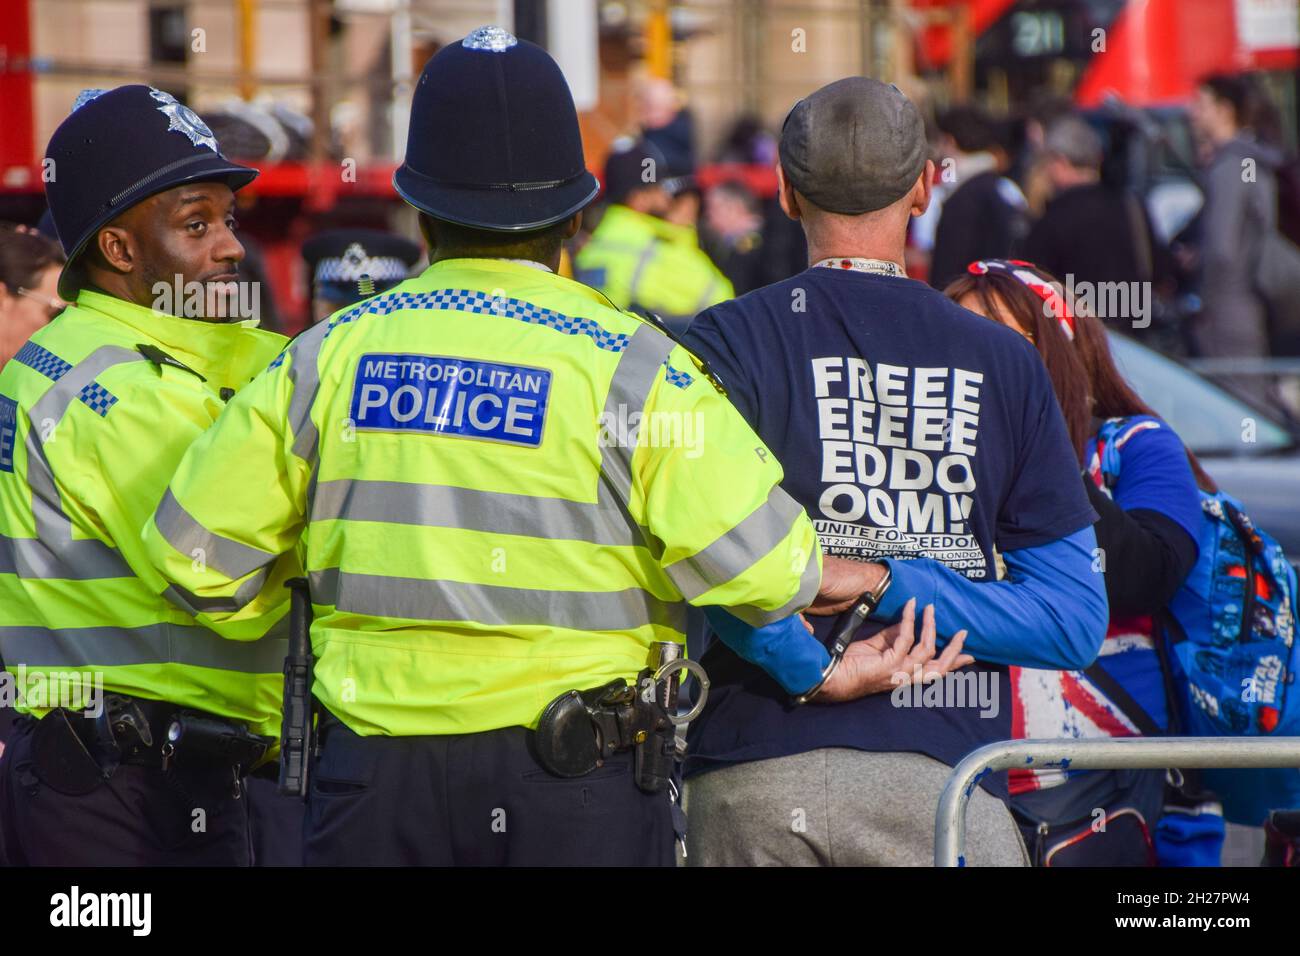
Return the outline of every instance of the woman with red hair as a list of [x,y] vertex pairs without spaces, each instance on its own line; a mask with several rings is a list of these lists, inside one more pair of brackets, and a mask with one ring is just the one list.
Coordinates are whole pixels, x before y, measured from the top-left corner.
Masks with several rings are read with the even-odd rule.
[[[1099,516],[1094,571],[1104,573],[1111,616],[1107,636],[1096,662],[1084,671],[1052,671],[1012,668],[1013,732],[1018,738],[1119,737],[1169,733],[1170,716],[1161,648],[1160,615],[1196,563],[1200,508],[1198,486],[1213,491],[1213,483],[1170,427],[1133,390],[1115,367],[1103,323],[1072,303],[1057,280],[1029,263],[1013,260],[976,261],[944,293],[964,307],[1013,328],[1035,345],[1047,368],[1079,460],[1090,501]],[[1012,804],[1036,865],[1149,865],[1154,862],[1153,836],[1164,804],[1164,771],[1076,771],[1056,769],[1011,771]],[[1123,419],[1111,438],[1122,464],[1112,487],[1102,476],[1098,429],[1106,419]],[[1099,827],[1097,809],[1104,811],[1105,827]]]

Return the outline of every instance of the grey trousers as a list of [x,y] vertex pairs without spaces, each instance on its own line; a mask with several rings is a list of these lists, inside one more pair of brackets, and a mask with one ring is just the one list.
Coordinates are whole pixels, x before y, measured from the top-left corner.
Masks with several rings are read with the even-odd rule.
[[[806,866],[928,866],[933,864],[934,825],[939,796],[952,770],[948,766],[924,755],[913,753],[876,753],[830,747],[791,756],[725,766],[690,779],[685,786],[685,808],[688,818],[686,866],[761,865]],[[1028,866],[1030,862],[1013,816],[1002,801],[977,787],[968,806],[965,857],[972,866]]]

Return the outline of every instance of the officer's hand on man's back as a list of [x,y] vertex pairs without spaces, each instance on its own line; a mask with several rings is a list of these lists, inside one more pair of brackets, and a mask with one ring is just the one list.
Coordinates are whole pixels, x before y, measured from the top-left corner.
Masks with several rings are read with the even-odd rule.
[[905,605],[901,620],[868,639],[857,641],[849,645],[840,664],[815,697],[813,702],[832,703],[843,702],[886,691],[905,684],[930,682],[974,662],[974,657],[960,653],[967,631],[959,631],[950,641],[942,654],[936,659],[937,639],[933,604],[925,608],[920,642],[914,640],[915,602],[913,598]]

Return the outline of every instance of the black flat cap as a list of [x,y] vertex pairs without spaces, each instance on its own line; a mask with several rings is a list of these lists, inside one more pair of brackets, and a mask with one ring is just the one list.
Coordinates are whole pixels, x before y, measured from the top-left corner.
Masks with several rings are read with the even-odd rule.
[[926,165],[927,147],[924,124],[918,110],[895,86],[856,75],[831,83],[796,103],[784,122],[779,149],[780,161],[789,182],[814,205],[829,212],[854,215],[879,210],[902,198],[912,187]]

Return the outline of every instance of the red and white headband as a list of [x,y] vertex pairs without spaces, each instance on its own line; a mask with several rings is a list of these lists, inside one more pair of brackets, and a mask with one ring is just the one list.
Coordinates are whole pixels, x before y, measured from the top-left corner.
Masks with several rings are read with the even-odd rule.
[[1075,337],[1075,318],[1065,298],[1057,287],[1032,270],[1037,268],[1031,263],[1020,260],[989,259],[972,262],[967,266],[967,272],[973,275],[984,275],[996,270],[1010,275],[1034,292],[1047,306],[1045,314],[1055,317],[1068,340],[1073,341]]

